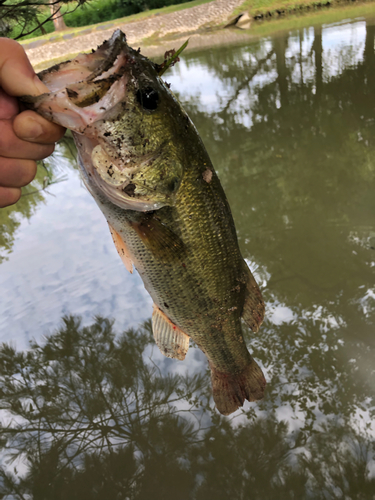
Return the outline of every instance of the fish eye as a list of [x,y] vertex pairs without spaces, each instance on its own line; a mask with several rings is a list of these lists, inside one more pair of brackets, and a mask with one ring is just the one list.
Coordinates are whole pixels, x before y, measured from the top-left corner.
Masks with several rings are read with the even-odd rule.
[[138,101],[144,109],[152,111],[157,109],[159,97],[158,92],[151,87],[144,87],[146,88],[139,89],[137,92],[136,96]]

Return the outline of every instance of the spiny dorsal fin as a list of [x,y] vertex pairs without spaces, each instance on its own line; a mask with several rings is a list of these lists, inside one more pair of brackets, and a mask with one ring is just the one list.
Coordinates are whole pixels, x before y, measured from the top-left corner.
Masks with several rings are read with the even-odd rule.
[[259,328],[263,321],[265,310],[265,305],[262,296],[261,292],[253,276],[246,263],[244,261],[244,266],[246,277],[246,283],[245,300],[243,308],[242,317],[245,322],[254,332],[258,332]]
[[154,308],[152,318],[152,328],[155,341],[161,352],[167,357],[183,360],[185,357],[189,347],[189,336],[187,335],[171,322],[163,312],[154,304]]
[[111,234],[116,248],[127,270],[132,274],[133,272],[133,268],[132,259],[131,261],[130,255],[125,243],[120,235],[116,232],[112,226],[108,223]]

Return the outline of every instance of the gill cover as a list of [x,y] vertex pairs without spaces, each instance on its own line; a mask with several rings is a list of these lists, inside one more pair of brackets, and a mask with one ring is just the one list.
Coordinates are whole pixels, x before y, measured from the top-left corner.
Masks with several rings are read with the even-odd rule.
[[[172,204],[183,175],[182,162],[173,144],[173,131],[162,122],[169,99],[176,106],[175,100],[157,74],[157,66],[126,44],[126,36],[118,29],[111,38],[90,54],[81,54],[72,60],[61,63],[38,74],[51,92],[36,97],[26,96],[22,99],[26,104],[47,119],[72,130],[79,153],[84,182],[95,198],[106,199],[121,208],[142,211],[150,211]],[[160,106],[164,106],[164,111],[160,111]]]

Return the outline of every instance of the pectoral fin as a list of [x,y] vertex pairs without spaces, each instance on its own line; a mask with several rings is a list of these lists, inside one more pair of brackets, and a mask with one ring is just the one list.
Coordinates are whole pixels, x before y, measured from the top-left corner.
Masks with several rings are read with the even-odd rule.
[[185,252],[185,248],[182,241],[172,230],[155,218],[145,215],[142,221],[131,224],[134,229],[145,245],[154,256],[156,258],[163,262],[169,263],[182,258]]
[[132,260],[131,260],[129,252],[125,243],[120,235],[114,229],[110,224],[108,224],[115,246],[127,270],[132,274],[133,272],[133,267]]
[[171,322],[167,316],[154,304],[154,308],[152,318],[152,328],[155,341],[161,352],[167,357],[183,360],[185,357],[189,347],[189,336],[187,335]]
[[247,266],[245,262],[244,263],[245,272],[246,278],[246,283],[245,300],[243,308],[242,317],[245,322],[254,332],[258,332],[259,328],[263,321],[265,310],[265,305],[262,296],[261,292],[251,272]]

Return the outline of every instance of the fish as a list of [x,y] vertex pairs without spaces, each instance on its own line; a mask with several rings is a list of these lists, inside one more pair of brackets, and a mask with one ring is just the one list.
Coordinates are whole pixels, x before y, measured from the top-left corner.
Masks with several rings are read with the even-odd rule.
[[231,210],[221,184],[204,145],[193,123],[174,94],[160,76],[162,67],[127,45],[125,34],[118,30],[91,54],[80,54],[72,60],[61,63],[39,73],[39,77],[51,92],[36,97],[26,96],[22,99],[28,106],[47,119],[71,130],[77,147],[79,163],[83,181],[107,220],[116,249],[129,273],[136,269],[153,301],[152,328],[156,344],[165,356],[179,360],[185,359],[191,338],[207,357],[210,369],[214,403],[222,415],[229,415],[243,405],[245,400],[252,402],[263,399],[266,383],[262,370],[250,354],[243,337],[243,322],[257,333],[264,317],[265,305],[258,285],[241,254]]

